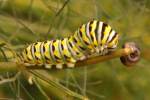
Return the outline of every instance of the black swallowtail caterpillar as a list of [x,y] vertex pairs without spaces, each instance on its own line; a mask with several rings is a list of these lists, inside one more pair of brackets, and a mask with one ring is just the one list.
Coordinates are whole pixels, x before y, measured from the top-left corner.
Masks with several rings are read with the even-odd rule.
[[72,36],[66,38],[55,40],[49,40],[42,42],[38,42],[31,44],[26,48],[25,48],[21,54],[21,57],[24,64],[29,65],[43,65],[47,68],[51,68],[53,64],[54,66],[55,64],[56,68],[60,69],[64,66],[61,65],[65,64],[69,67],[74,67],[74,66],[76,62],[77,61],[86,59],[87,57],[91,57],[94,55],[103,55],[107,54],[112,51],[117,47],[118,41],[118,34],[107,24],[103,22],[96,20],[92,20],[87,23],[80,26],[80,28],[78,28]]

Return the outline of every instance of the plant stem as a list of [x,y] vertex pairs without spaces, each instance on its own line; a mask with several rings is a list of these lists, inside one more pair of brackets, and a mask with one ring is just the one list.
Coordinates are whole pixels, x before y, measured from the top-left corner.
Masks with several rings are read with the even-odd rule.
[[[92,64],[94,64],[105,61],[115,58],[123,56],[128,55],[134,52],[132,49],[133,48],[123,48],[125,49],[120,49],[115,51],[108,55],[102,56],[98,56],[86,59],[82,61],[78,61],[75,65],[75,67],[80,67]],[[18,64],[14,62],[0,62],[0,72],[13,71],[17,71],[18,67],[20,67],[24,65],[22,64]],[[28,66],[25,68],[30,69],[47,69],[43,66]]]

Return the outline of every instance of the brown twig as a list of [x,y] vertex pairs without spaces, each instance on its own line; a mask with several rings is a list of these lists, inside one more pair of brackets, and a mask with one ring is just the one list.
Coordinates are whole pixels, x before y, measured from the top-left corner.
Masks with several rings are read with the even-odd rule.
[[[108,55],[103,56],[99,56],[90,58],[87,59],[82,61],[78,61],[75,65],[75,67],[80,67],[88,65],[93,64],[99,63],[103,61],[107,61],[111,59],[123,56],[128,55],[134,52],[132,48],[129,47],[129,48],[120,49],[115,51]],[[7,71],[15,71],[19,68],[23,66],[23,64],[17,64],[14,62],[0,62],[0,72]],[[28,69],[47,69],[43,66],[27,66],[29,67],[25,67]]]
[[111,54],[104,56],[99,56],[90,58],[86,60],[77,62],[75,66],[78,67],[79,66],[83,66],[93,64],[99,63],[100,62],[109,60],[114,58],[119,57],[126,55],[127,55],[133,52],[134,51],[130,48],[123,48],[125,49],[121,49],[116,51]]

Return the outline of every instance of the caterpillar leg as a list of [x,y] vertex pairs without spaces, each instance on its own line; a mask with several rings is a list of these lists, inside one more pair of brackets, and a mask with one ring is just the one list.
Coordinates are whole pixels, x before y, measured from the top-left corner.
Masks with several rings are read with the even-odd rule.
[[63,68],[63,64],[56,64],[56,68],[58,69],[62,69]]
[[52,68],[52,65],[50,64],[45,64],[45,68],[50,69]]
[[26,63],[22,63],[26,66],[34,66],[36,64]]
[[29,76],[28,81],[30,85],[33,85],[33,76]]
[[85,58],[89,58],[87,56],[84,56],[80,57],[80,59],[81,61],[87,59]]
[[66,63],[67,67],[70,68],[74,68],[75,67],[75,63],[74,63],[68,62],[70,63]]

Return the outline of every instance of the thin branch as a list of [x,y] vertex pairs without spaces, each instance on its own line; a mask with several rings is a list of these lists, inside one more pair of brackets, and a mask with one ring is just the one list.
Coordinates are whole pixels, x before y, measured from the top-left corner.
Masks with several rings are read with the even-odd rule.
[[34,35],[36,35],[36,34],[33,30],[29,28],[29,26],[25,24],[20,20],[17,18],[15,18],[16,22],[20,24],[22,26],[30,33]]
[[14,77],[6,79],[2,79],[0,82],[0,85],[3,84],[11,82],[13,82],[17,79],[20,74],[20,72],[18,72]]
[[48,29],[48,31],[45,36],[46,36],[47,39],[47,35],[51,32],[52,25],[55,23],[56,17],[58,17],[62,11],[63,11],[65,7],[68,3],[70,0],[66,0],[62,6],[58,11],[53,17]]
[[57,17],[63,10],[70,0],[66,0],[63,5],[56,14],[55,16]]
[[88,65],[94,64],[105,61],[115,58],[123,56],[128,55],[134,52],[132,49],[133,48],[126,48],[118,50],[117,50],[108,55],[104,56],[99,56],[90,58],[83,61],[81,61],[77,62],[75,66],[78,67]]
[[[75,67],[80,67],[93,64],[99,63],[105,61],[107,61],[111,59],[123,56],[128,55],[134,52],[132,48],[130,47],[122,49],[120,49],[115,51],[108,55],[103,56],[99,56],[86,59],[82,61],[78,61],[75,65]],[[0,62],[0,72],[12,71],[16,71],[23,66],[25,65],[21,64],[18,64],[14,62]],[[27,69],[47,69],[43,66],[26,66]]]

